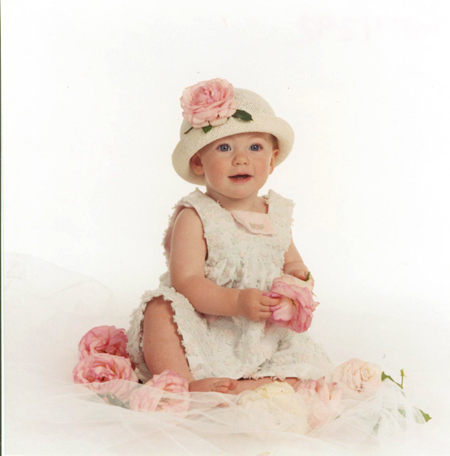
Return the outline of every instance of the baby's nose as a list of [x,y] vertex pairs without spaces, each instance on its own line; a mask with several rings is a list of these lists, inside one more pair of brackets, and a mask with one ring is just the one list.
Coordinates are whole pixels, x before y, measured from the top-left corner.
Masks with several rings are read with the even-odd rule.
[[234,155],[233,162],[233,163],[237,164],[241,164],[248,163],[248,156],[245,151],[239,150],[237,150]]

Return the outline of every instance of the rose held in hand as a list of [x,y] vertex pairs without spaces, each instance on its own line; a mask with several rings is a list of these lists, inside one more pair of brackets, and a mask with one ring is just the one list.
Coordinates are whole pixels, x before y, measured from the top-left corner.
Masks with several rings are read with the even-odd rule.
[[301,333],[306,331],[310,326],[312,322],[313,312],[319,303],[313,301],[312,286],[313,288],[312,279],[304,281],[287,274],[282,277],[274,279],[271,289],[264,295],[274,298],[281,298],[280,302],[275,306],[271,306],[270,309],[273,313],[271,318],[267,320],[277,326],[286,327],[296,332]]

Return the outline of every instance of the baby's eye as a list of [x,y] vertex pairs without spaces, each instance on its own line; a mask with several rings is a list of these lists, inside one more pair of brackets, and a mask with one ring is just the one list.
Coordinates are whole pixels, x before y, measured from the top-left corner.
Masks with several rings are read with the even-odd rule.
[[218,148],[219,150],[224,152],[230,150],[230,148],[228,144],[222,144],[218,146]]
[[253,151],[259,151],[261,148],[262,147],[258,144],[254,144],[249,148]]

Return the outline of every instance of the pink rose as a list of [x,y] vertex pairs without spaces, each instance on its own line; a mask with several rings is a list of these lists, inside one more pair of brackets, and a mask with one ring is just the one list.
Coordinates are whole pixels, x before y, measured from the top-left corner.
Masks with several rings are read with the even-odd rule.
[[273,314],[268,321],[278,326],[285,327],[299,333],[305,332],[310,326],[312,321],[313,312],[319,303],[313,301],[312,286],[312,277],[308,281],[304,281],[293,276],[287,274],[282,277],[274,279],[271,289],[264,295],[274,298],[282,298],[278,305],[269,307]]
[[86,357],[81,360],[73,370],[73,379],[75,383],[84,385],[99,394],[106,394],[108,393],[115,394],[119,399],[124,400],[132,389],[137,385],[138,379],[132,368],[130,360],[124,357],[105,354],[94,354]]
[[234,90],[232,85],[226,80],[217,78],[207,81],[203,81],[185,89],[180,100],[183,111],[183,118],[190,123],[193,128],[201,128],[209,125],[216,126],[224,124],[237,110],[237,102],[234,98]]
[[152,411],[158,411],[184,413],[188,410],[189,406],[188,398],[190,397],[189,388],[189,384],[187,380],[176,373],[165,369],[160,375],[155,375],[143,386],[137,389],[131,393],[129,402],[131,410]]
[[302,396],[306,403],[309,411],[308,416],[308,422],[311,429],[313,429],[327,422],[328,422],[336,416],[342,395],[342,390],[337,385],[337,383],[325,382],[325,377],[315,380],[301,380],[294,385],[295,391]]
[[80,360],[90,355],[104,353],[129,358],[126,347],[127,347],[127,337],[124,329],[118,329],[114,326],[105,326],[95,327],[86,333],[81,340],[78,347]]
[[338,383],[343,390],[345,396],[352,399],[364,399],[374,392],[380,387],[382,382],[381,377],[382,372],[380,367],[378,365],[372,364],[356,358],[353,358],[342,364],[336,368],[332,375],[332,380]]

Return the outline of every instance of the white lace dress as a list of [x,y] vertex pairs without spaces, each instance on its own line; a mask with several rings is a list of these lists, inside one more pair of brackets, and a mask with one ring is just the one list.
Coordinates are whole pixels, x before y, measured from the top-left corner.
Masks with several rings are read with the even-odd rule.
[[[313,341],[307,333],[299,334],[285,328],[281,328],[265,322],[254,322],[242,317],[219,317],[213,320],[196,311],[186,297],[176,291],[171,285],[169,273],[165,272],[160,278],[159,289],[145,292],[140,305],[132,314],[128,337],[129,341],[128,350],[139,371],[141,380],[147,381],[151,376],[145,364],[142,349],[142,328],[144,312],[148,303],[152,298],[160,296],[171,302],[174,312],[174,319],[180,334],[192,375],[196,379],[211,377],[248,378],[270,377],[283,379],[287,377],[316,378],[329,373],[333,368],[330,359],[320,344]],[[292,211],[294,203],[271,190],[263,197],[268,205],[268,217],[277,234],[254,234],[236,220],[232,213],[197,188],[177,203],[164,237],[166,261],[168,266],[171,232],[176,218],[183,206],[195,208],[202,221],[208,252],[205,268],[205,277],[223,287],[238,288],[255,288],[265,291],[270,289],[273,279],[282,275],[285,254],[291,242]]]

